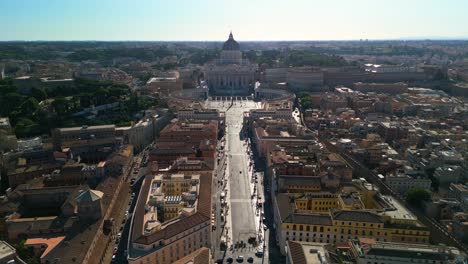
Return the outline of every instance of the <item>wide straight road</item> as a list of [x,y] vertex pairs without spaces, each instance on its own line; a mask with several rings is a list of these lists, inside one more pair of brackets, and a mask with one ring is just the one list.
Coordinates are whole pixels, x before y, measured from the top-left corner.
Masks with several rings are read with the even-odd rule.
[[256,238],[256,230],[254,209],[252,203],[250,185],[250,176],[248,168],[249,164],[249,159],[242,138],[242,124],[244,108],[233,105],[226,113],[226,120],[228,128],[228,133],[227,137],[228,145],[229,183],[229,190],[231,209],[231,214],[232,242],[234,243],[242,241],[246,243],[250,237]]
[[[252,109],[260,108],[260,103],[244,99],[246,97],[232,101],[228,100],[209,100],[206,105],[207,108],[214,108],[225,112],[226,124],[225,146],[227,162],[227,184],[225,189],[220,189],[218,193],[225,190],[227,194],[226,201],[229,208],[227,211],[226,220],[227,235],[226,240],[229,247],[240,242],[247,244],[250,238],[258,239],[259,231],[263,231],[259,226],[260,213],[256,214],[256,198],[252,199],[253,190],[252,175],[252,170],[249,169],[251,160],[244,134],[243,127],[243,113]],[[253,257],[256,250],[253,246],[249,246],[241,250],[228,251],[226,257],[230,256],[234,258],[240,255],[246,257]],[[261,259],[256,258],[254,263],[258,263]]]

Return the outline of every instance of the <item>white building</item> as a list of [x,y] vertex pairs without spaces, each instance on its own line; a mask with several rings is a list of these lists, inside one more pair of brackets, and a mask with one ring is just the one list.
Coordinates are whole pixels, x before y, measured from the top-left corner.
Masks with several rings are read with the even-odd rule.
[[357,264],[380,263],[390,264],[413,263],[432,263],[436,264],[457,263],[457,260],[463,260],[458,249],[451,247],[432,245],[392,243],[386,242],[377,242],[370,239],[362,239],[358,240],[352,241],[352,251],[356,256]]
[[403,65],[389,65],[369,64],[365,64],[365,68],[364,66],[365,71],[369,72],[378,73],[392,73],[411,72],[421,72],[423,71],[417,68],[418,67]]
[[0,241],[0,263],[17,264],[24,264],[27,263],[23,261],[17,254],[16,249],[5,241]]
[[238,44],[234,39],[231,32],[228,40],[223,45],[220,58],[209,64],[205,65],[204,76],[209,88],[212,93],[222,95],[250,95],[255,82],[255,75],[258,68],[257,64],[253,64],[248,60],[243,58]]
[[462,171],[460,166],[452,165],[448,165],[437,168],[434,173],[434,178],[438,179],[440,183],[456,183],[461,181],[462,179]]
[[201,110],[189,109],[185,109],[183,110],[179,110],[177,115],[178,119],[183,120],[188,120],[192,119],[199,120],[224,120],[224,117],[225,113],[223,112],[219,112],[219,110],[215,109],[205,109]]
[[147,146],[153,142],[160,130],[164,125],[168,121],[166,117],[162,117],[155,115],[143,119],[131,126],[125,127],[120,127],[116,128],[116,134],[122,137],[126,143],[133,145],[135,153],[137,153],[141,151]]
[[404,174],[399,174],[397,175],[390,175],[386,177],[386,182],[389,187],[393,190],[399,193],[404,194],[410,189],[413,188],[419,188],[427,190],[430,189],[431,185],[431,180],[427,178],[417,177],[417,178]]

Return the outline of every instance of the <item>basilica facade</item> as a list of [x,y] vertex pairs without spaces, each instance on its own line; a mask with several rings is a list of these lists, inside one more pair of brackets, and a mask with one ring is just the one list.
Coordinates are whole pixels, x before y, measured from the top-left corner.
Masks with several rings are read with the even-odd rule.
[[229,38],[223,45],[220,58],[210,63],[205,65],[204,74],[205,80],[209,88],[211,94],[216,95],[250,95],[253,91],[253,87],[256,81],[255,77],[258,70],[257,64],[253,64],[247,59],[243,58],[242,52],[240,50],[239,45],[234,39],[232,33],[230,33]]

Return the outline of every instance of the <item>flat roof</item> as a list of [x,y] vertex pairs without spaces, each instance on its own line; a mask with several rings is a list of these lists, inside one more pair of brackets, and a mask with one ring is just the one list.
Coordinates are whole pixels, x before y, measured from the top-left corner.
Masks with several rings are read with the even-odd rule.
[[394,210],[387,210],[381,214],[391,217],[393,219],[397,219],[414,220],[414,221],[418,220],[416,216],[415,216],[406,208],[399,202],[393,198],[394,197],[382,195],[382,198],[396,209]]
[[16,254],[16,249],[5,241],[0,241],[0,259],[2,259],[10,255],[15,254]]
[[165,82],[163,81],[173,82],[177,81],[177,78],[173,77],[154,77],[148,80],[147,84],[158,82]]
[[112,124],[113,125],[107,125],[89,126],[74,127],[64,128],[56,128],[61,132],[79,131],[83,130],[84,131],[88,130],[105,129],[109,129],[114,128],[114,130],[116,126]]

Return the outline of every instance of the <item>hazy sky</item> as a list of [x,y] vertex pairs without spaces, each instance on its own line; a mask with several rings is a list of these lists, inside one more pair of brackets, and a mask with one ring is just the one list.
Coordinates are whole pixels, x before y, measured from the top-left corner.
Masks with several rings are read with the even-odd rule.
[[225,40],[231,29],[238,40],[309,40],[371,39],[390,39],[406,37],[468,37],[468,0],[234,0],[0,0],[0,40]]

